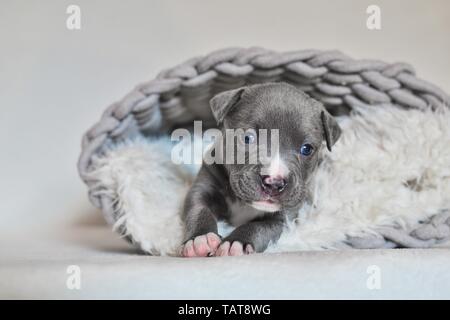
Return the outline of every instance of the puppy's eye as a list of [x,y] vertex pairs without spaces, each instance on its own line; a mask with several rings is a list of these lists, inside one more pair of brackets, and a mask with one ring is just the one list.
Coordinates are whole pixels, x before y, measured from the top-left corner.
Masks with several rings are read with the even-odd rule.
[[256,137],[254,133],[248,132],[246,133],[245,134],[243,139],[245,144],[251,144],[255,142],[256,141]]
[[307,143],[305,144],[303,144],[300,149],[300,153],[304,156],[308,156],[311,155],[314,149],[312,145]]

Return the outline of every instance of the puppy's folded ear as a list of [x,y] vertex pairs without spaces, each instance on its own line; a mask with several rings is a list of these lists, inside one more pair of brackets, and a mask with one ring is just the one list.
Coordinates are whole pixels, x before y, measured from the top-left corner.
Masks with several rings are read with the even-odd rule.
[[210,104],[213,115],[216,120],[218,125],[222,123],[225,117],[240,100],[243,92],[244,92],[244,88],[239,88],[237,89],[231,90],[223,92],[215,96],[210,100]]
[[333,146],[339,138],[341,134],[341,130],[338,124],[334,118],[334,117],[330,115],[327,111],[321,111],[321,118],[324,135],[326,142],[328,150],[331,151]]

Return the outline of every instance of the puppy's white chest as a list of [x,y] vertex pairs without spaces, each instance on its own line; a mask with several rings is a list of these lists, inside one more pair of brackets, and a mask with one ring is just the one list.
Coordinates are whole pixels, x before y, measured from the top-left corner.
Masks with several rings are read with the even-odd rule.
[[237,201],[233,201],[227,197],[226,201],[230,212],[230,217],[229,222],[234,226],[238,226],[246,223],[258,217],[263,215],[264,213],[263,211],[257,210],[250,206],[238,200]]

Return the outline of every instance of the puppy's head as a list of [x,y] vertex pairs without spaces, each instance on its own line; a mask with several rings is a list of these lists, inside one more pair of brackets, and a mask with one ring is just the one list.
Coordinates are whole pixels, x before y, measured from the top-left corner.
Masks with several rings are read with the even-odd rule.
[[[224,165],[229,174],[231,188],[237,197],[259,210],[273,212],[298,207],[305,199],[311,178],[318,164],[320,150],[324,141],[329,151],[340,136],[341,131],[337,123],[321,104],[293,86],[283,83],[268,83],[270,84],[255,85],[224,92],[217,95],[210,102],[213,114],[224,135],[223,153],[224,159],[230,150],[225,147],[230,141],[227,133],[233,130],[239,133],[233,137],[235,145],[245,145],[245,162],[240,164],[234,162],[230,163],[225,161]],[[251,151],[257,149],[257,162],[250,162]],[[266,135],[261,134],[265,131]]]

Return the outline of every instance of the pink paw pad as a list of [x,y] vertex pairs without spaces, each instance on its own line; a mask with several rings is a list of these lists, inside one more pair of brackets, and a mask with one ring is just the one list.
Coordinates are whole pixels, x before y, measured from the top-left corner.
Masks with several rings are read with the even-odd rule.
[[182,249],[181,254],[184,257],[204,257],[209,256],[214,254],[221,241],[220,237],[214,233],[211,232],[207,234],[195,237],[195,238],[186,242]]

